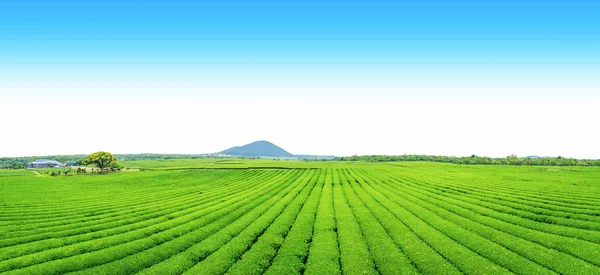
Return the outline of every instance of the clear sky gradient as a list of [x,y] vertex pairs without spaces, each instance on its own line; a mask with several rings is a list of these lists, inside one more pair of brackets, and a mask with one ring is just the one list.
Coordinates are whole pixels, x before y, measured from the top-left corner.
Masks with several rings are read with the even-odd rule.
[[0,113],[3,122],[0,137],[0,156],[88,153],[101,149],[117,153],[210,153],[259,139],[269,140],[294,153],[347,155],[360,154],[404,154],[483,155],[501,157],[508,155],[559,155],[582,158],[600,158],[598,119],[600,107],[600,3],[596,1],[288,1],[56,1],[0,0]]

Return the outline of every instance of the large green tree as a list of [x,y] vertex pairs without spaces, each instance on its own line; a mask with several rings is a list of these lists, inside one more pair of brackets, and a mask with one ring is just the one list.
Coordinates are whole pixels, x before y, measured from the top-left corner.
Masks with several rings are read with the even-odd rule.
[[111,153],[102,151],[100,151],[92,154],[88,155],[84,158],[83,163],[85,165],[93,165],[97,166],[100,170],[102,173],[106,167],[110,167],[116,165],[117,160]]

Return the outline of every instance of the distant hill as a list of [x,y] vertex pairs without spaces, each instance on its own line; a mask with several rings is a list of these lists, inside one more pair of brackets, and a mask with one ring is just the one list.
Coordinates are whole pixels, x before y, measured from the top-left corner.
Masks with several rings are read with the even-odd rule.
[[542,158],[540,156],[532,155],[528,156],[523,157],[525,158],[529,158],[533,159]]
[[290,153],[278,146],[270,142],[262,140],[250,143],[243,146],[236,146],[220,152],[215,154],[222,155],[236,156],[253,157],[261,157],[280,158],[303,159],[323,160],[328,159],[334,159],[335,156],[307,155],[294,155]]
[[540,158],[554,158],[550,156],[540,156],[533,155],[524,157],[525,158],[537,159]]
[[259,157],[265,157],[288,158],[292,158],[295,156],[274,144],[265,140],[253,142],[242,146],[236,146],[220,152],[217,154],[236,156]]

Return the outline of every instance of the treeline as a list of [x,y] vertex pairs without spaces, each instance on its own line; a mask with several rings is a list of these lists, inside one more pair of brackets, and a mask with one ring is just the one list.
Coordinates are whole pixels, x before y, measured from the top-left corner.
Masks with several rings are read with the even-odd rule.
[[64,163],[69,162],[78,162],[79,165],[85,156],[86,155],[55,155],[53,156],[41,156],[19,157],[8,157],[0,158],[0,169],[22,169],[27,168],[27,164],[36,160],[41,159],[48,159],[53,160]]
[[[52,156],[41,156],[19,157],[8,157],[0,158],[0,169],[23,169],[27,168],[27,164],[39,159],[46,159],[55,160],[64,163],[73,162],[77,165],[80,165],[85,157],[85,155],[56,155]],[[114,154],[118,161],[146,160],[169,159],[194,159],[211,157],[215,157],[211,155],[185,154]]]
[[424,161],[463,164],[497,165],[521,165],[544,166],[600,166],[600,160],[582,159],[566,158],[559,156],[558,157],[520,158],[514,155],[509,156],[505,158],[498,158],[482,157],[474,155],[467,157],[441,156],[423,155],[396,155],[392,156],[384,155],[368,155],[364,156],[339,157],[335,160],[344,161],[357,161],[380,162]]
[[114,154],[118,161],[123,161],[144,160],[148,160],[171,159],[199,159],[211,157],[211,158],[215,157],[213,155],[201,154]]

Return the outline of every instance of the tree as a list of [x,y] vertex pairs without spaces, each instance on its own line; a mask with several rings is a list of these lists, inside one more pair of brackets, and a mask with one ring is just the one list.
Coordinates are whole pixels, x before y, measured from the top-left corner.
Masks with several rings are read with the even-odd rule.
[[102,172],[104,172],[104,168],[113,166],[116,164],[117,160],[111,153],[102,151],[101,151],[88,155],[84,158],[83,163],[85,165],[93,165],[97,166],[100,170]]

